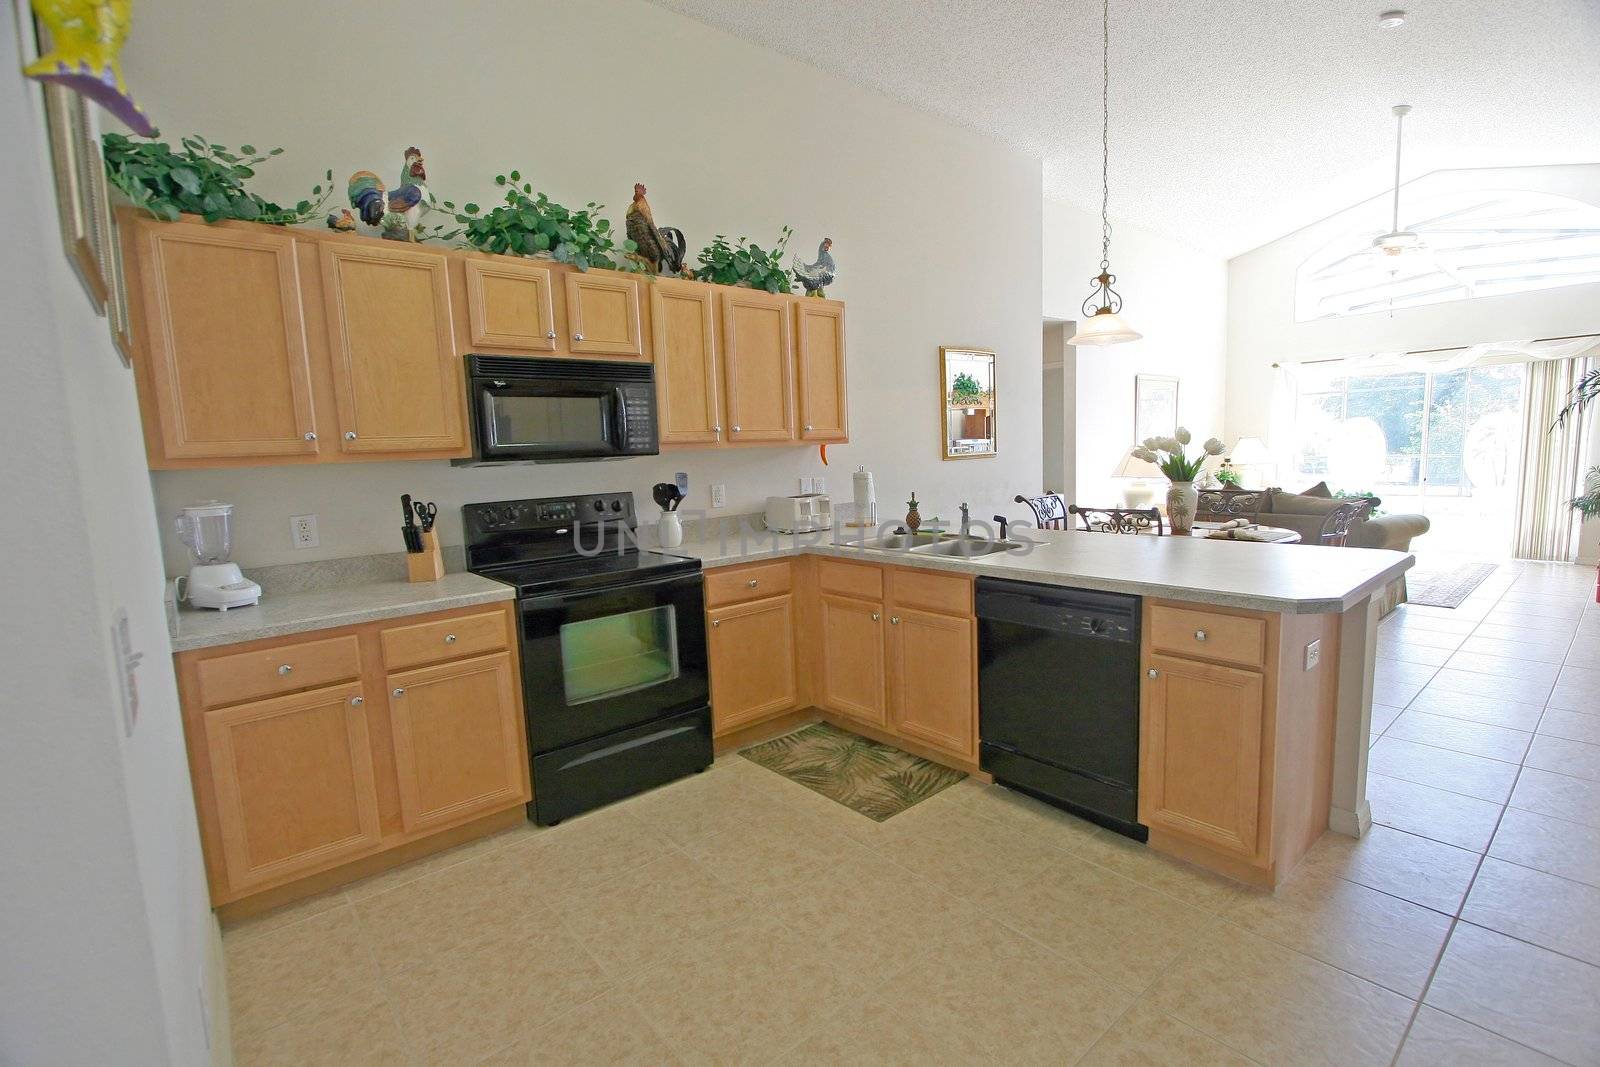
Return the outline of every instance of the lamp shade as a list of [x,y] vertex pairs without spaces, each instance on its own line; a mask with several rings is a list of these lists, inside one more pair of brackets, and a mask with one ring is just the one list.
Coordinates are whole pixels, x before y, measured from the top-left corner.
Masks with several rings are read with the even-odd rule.
[[1140,459],[1130,453],[1125,455],[1112,473],[1113,478],[1150,478],[1161,479],[1166,477],[1156,465]]
[[1137,340],[1143,336],[1125,324],[1118,315],[1107,308],[1102,308],[1086,320],[1080,321],[1074,334],[1067,343],[1076,346],[1088,345],[1101,346]]
[[1271,456],[1267,447],[1261,439],[1253,437],[1241,437],[1236,442],[1228,457],[1235,465],[1255,466],[1271,462]]

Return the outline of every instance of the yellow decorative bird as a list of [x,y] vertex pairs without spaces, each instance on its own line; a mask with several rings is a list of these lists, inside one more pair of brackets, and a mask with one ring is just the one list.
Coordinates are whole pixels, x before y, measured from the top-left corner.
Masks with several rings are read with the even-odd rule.
[[141,136],[153,136],[159,131],[133,100],[123,80],[119,60],[120,51],[130,29],[132,0],[31,0],[34,14],[49,29],[51,50],[24,69],[24,74],[37,80],[62,84],[99,104]]

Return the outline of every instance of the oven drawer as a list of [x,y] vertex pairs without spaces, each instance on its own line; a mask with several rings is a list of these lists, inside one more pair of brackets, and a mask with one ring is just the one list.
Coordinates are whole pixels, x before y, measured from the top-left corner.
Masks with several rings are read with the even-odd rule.
[[508,646],[508,625],[505,610],[492,611],[427,622],[387,628],[380,635],[385,668],[391,671],[503,649]]
[[338,637],[278,646],[270,649],[232,654],[203,660],[197,664],[196,671],[201,705],[208,708],[244,702],[357,679],[360,673],[360,656],[356,635]]
[[532,806],[536,823],[546,825],[708,768],[714,760],[710,706],[704,706],[533,757],[532,764],[534,799]]
[[788,593],[792,587],[792,563],[786,559],[772,562],[728,567],[705,572],[705,599],[708,607],[716,607]]

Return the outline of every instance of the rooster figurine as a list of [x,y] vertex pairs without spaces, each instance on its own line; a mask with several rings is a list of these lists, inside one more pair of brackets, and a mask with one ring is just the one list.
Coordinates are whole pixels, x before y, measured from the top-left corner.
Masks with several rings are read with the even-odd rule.
[[130,29],[132,0],[32,0],[32,10],[49,31],[51,50],[23,69],[25,75],[42,81],[62,84],[99,104],[141,136],[155,136],[158,130],[131,97],[123,79],[118,56]]
[[421,216],[433,207],[433,198],[427,187],[425,165],[420,149],[411,147],[406,150],[400,187],[388,192],[378,175],[370,171],[358,171],[350,177],[348,185],[349,202],[363,223],[380,228],[383,237],[394,240],[415,242],[416,228]]
[[641,183],[635,183],[633,200],[625,214],[625,235],[637,248],[631,256],[652,271],[675,275],[682,271],[686,245],[682,231],[671,227],[658,228],[653,219],[653,214],[646,197],[646,187]]
[[825,297],[825,287],[833,283],[836,275],[835,261],[831,255],[832,238],[824,238],[819,245],[817,260],[810,264],[802,264],[795,256],[792,271],[794,276],[804,288],[808,296],[817,297]]

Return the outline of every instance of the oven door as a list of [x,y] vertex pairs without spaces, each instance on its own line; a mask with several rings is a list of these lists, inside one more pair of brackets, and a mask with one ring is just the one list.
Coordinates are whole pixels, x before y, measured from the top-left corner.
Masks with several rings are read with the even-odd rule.
[[697,572],[644,580],[631,584],[525,599],[520,603],[525,704],[530,746],[537,755],[685,711],[707,707],[709,696],[702,576]]
[[626,415],[618,389],[613,384],[473,377],[471,381],[474,400],[473,425],[477,458],[482,461],[497,461],[612,457],[624,454]]

